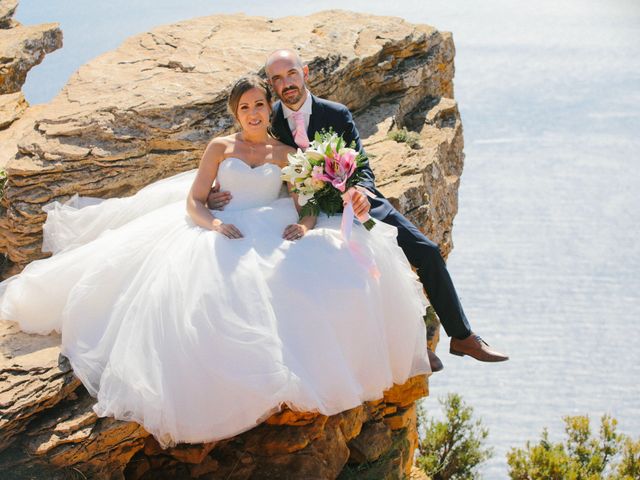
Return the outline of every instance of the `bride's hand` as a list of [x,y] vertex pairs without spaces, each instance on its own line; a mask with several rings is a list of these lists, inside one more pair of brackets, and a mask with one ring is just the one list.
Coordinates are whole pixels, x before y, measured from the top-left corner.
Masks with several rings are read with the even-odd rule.
[[290,241],[297,240],[303,237],[306,232],[308,231],[308,227],[305,225],[297,223],[299,224],[294,224],[288,225],[285,229],[283,233],[283,238]]
[[230,224],[226,224],[222,222],[222,221],[218,219],[214,219],[212,226],[212,230],[220,233],[231,239],[236,239],[243,238],[242,233],[234,225]]

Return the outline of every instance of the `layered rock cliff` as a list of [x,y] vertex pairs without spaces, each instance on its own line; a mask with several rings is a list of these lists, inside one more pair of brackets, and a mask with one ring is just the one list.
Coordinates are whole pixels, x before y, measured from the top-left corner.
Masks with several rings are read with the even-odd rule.
[[[6,252],[14,265],[4,275],[16,273],[30,261],[45,256],[40,252],[44,204],[76,194],[106,197],[130,195],[152,181],[195,167],[210,137],[229,132],[233,124],[224,107],[230,87],[239,76],[261,72],[265,56],[278,47],[296,48],[311,69],[309,87],[315,94],[347,104],[352,109],[381,190],[403,212],[439,244],[445,257],[452,248],[450,231],[457,208],[457,191],[463,163],[461,122],[453,95],[454,49],[451,34],[395,18],[329,11],[305,17],[273,19],[235,15],[205,17],[165,26],[129,39],[118,48],[81,67],[57,97],[9,127],[16,150],[7,163],[8,179],[0,213],[0,251]],[[91,407],[92,401],[59,353],[59,338],[31,336],[18,332],[16,325],[4,320],[0,325],[3,358],[0,367],[0,469],[3,477],[27,478],[31,475],[61,478],[75,471],[89,478],[361,478],[399,478],[410,473],[416,439],[415,401],[429,393],[424,375],[386,391],[380,400],[331,417],[284,410],[248,432],[216,444],[186,445],[164,452],[139,425],[94,416]],[[398,142],[389,135],[404,127],[415,134],[411,142]]]
[[[451,98],[454,48],[451,36],[427,26],[415,26],[396,18],[364,17],[346,12],[327,12],[299,19],[277,19],[253,18],[242,15],[207,17],[170,25],[128,39],[117,50],[104,54],[78,70],[61,93],[38,113],[17,142],[18,152],[6,165],[9,176],[4,200],[5,212],[0,218],[0,251],[5,251],[16,267],[10,273],[20,270],[29,261],[43,256],[40,250],[44,213],[40,207],[50,201],[66,199],[75,194],[103,197],[132,194],[150,181],[195,167],[209,138],[229,131],[233,124],[224,107],[229,88],[240,75],[261,71],[266,54],[282,45],[294,45],[299,49],[312,71],[310,86],[314,93],[347,104],[369,126],[368,137],[407,122],[408,116],[425,99]],[[437,129],[425,110],[412,122],[435,131],[452,131],[456,120],[455,103],[447,114],[454,121],[452,127]],[[406,208],[419,208],[427,191],[415,192],[417,196]],[[450,171],[431,172],[431,176],[454,177],[459,175],[459,166]],[[456,212],[453,203],[435,219],[446,219]],[[433,139],[435,145],[447,140],[459,149],[460,140]],[[440,112],[447,109],[441,101],[433,106]]]
[[5,129],[22,116],[28,105],[21,91],[22,86],[30,69],[41,62],[46,54],[62,47],[62,33],[57,23],[28,26],[22,25],[13,18],[18,4],[18,0],[3,0],[0,4],[0,130]]

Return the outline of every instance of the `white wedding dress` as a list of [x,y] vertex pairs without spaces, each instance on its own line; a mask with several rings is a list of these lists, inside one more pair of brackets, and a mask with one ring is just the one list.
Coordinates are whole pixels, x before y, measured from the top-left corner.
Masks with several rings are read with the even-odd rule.
[[331,415],[381,397],[384,390],[417,374],[430,373],[423,316],[426,305],[422,287],[396,242],[396,228],[379,222],[371,232],[355,225],[352,235],[375,260],[382,276],[377,280],[355,260],[340,238],[340,217],[320,216],[316,227],[296,243],[281,239],[285,226],[298,220],[292,199],[280,196],[280,167],[269,163],[253,169],[239,158],[227,158],[219,167],[218,182],[234,196],[226,208],[214,215],[237,226],[245,238],[233,240],[195,225],[186,213],[186,197],[196,174],[196,169],[150,184],[131,197],[110,199],[74,198],[69,202],[48,204],[43,250],[55,253],[52,257],[32,262],[18,275],[0,283],[0,318],[17,321],[23,331],[46,334],[54,330],[62,333],[62,351],[89,392],[97,398],[96,414],[139,422],[165,446],[181,442],[201,442],[228,438],[251,428],[286,405],[295,410],[315,411]]

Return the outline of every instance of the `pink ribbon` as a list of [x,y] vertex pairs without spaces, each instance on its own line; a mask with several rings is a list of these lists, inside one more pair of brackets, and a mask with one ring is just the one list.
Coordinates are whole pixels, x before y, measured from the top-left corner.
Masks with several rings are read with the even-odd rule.
[[[369,256],[358,242],[351,239],[352,228],[355,215],[353,208],[352,199],[355,188],[351,186],[342,196],[344,203],[344,209],[341,222],[341,231],[343,239],[346,243],[352,255],[358,263],[366,269],[373,278],[380,279],[380,272],[373,257]],[[368,214],[358,216],[358,220],[363,223],[371,218]],[[357,190],[372,197],[374,195],[367,191]]]

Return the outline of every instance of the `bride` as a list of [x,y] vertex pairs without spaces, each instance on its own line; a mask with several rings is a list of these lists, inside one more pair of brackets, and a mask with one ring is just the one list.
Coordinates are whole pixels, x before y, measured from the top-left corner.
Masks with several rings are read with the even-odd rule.
[[[415,375],[429,373],[423,315],[426,303],[422,287],[395,240],[396,228],[379,222],[373,232],[354,227],[352,235],[376,261],[381,277],[375,278],[351,256],[340,235],[340,217],[299,217],[296,195],[282,195],[281,169],[292,149],[268,135],[271,95],[261,78],[247,77],[235,83],[228,104],[240,127],[239,133],[211,140],[197,168],[150,184],[131,197],[102,200],[77,196],[65,204],[47,204],[43,249],[54,255],[31,263],[20,274],[0,283],[0,318],[16,321],[23,331],[42,334],[62,332],[62,351],[96,402],[94,409],[98,415],[139,422],[165,446],[219,440],[247,431],[284,407],[331,415],[381,397],[384,390]],[[214,180],[235,195],[224,211],[211,212],[204,204]]]

